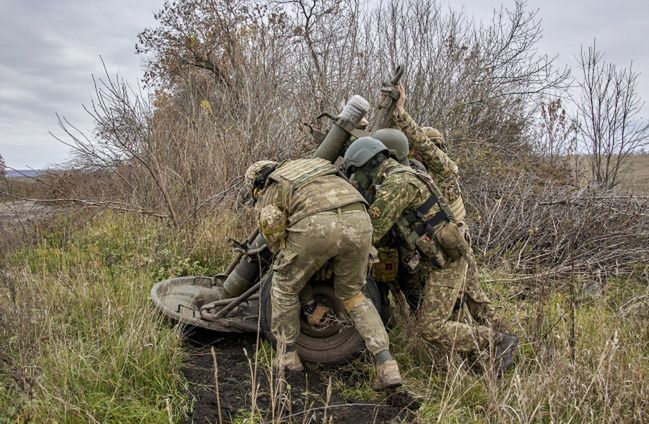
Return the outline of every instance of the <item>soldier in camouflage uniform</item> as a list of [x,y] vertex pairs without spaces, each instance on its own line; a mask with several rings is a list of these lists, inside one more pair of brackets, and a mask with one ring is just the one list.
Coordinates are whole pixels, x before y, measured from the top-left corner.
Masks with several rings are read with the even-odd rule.
[[424,283],[424,290],[419,320],[422,325],[423,337],[427,340],[453,350],[466,353],[487,350],[494,343],[496,357],[499,361],[499,374],[512,364],[512,352],[517,342],[516,337],[494,331],[488,326],[451,320],[456,301],[463,293],[467,270],[467,260],[461,252],[466,252],[466,243],[461,222],[454,222],[441,206],[444,201],[441,195],[435,195],[439,190],[429,175],[418,172],[390,158],[388,149],[379,141],[370,137],[363,137],[352,143],[346,152],[343,161],[345,172],[353,178],[361,188],[366,189],[373,185],[376,190],[369,212],[374,229],[373,243],[378,244],[393,227],[400,240],[409,250],[418,253],[410,259],[412,269],[418,266]]
[[278,366],[300,372],[303,368],[295,347],[300,329],[298,296],[311,277],[328,261],[332,261],[335,293],[342,302],[377,363],[377,377],[374,385],[377,390],[402,385],[397,362],[390,356],[388,336],[374,304],[363,293],[371,244],[372,225],[366,211],[366,202],[353,186],[337,174],[337,169],[329,161],[315,158],[286,161],[280,165],[270,161],[257,162],[247,170],[245,180],[256,201],[259,228],[275,255],[271,293],[272,310],[271,329],[279,344],[286,347],[286,352],[279,357]]
[[[420,305],[423,286],[420,276],[419,267],[408,267],[408,262],[414,253],[409,251],[390,231],[377,246],[379,261],[372,266],[372,275],[379,284],[379,288],[385,293],[389,287],[398,288],[403,294],[407,304],[412,312],[417,312]],[[402,164],[422,172],[426,172],[425,167],[418,161],[409,157],[410,150],[408,140],[404,133],[399,130],[391,128],[384,128],[373,132],[371,136],[382,142],[390,150],[390,156]],[[371,186],[364,196],[370,203],[374,201],[374,191]],[[384,294],[384,301],[388,302],[389,298]]]
[[[464,222],[464,218],[466,214],[460,189],[458,167],[448,156],[445,151],[445,145],[442,134],[437,129],[430,127],[420,127],[405,109],[406,94],[403,86],[400,82],[397,86],[400,96],[396,105],[394,118],[396,126],[404,132],[408,139],[411,147],[416,151],[427,171],[438,185],[455,216],[463,224],[468,235],[468,228]],[[479,285],[477,264],[469,245],[468,257],[467,268],[465,282],[456,284],[463,287],[459,304],[465,303],[472,317],[482,324],[492,325],[495,320],[495,312],[488,297]]]

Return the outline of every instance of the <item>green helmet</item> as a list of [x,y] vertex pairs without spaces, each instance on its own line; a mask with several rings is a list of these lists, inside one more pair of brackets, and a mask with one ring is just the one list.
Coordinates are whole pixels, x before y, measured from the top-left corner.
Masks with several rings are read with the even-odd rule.
[[389,154],[389,149],[380,141],[372,137],[366,136],[358,139],[351,143],[351,144],[347,149],[344,155],[342,165],[343,169],[347,170],[351,167],[359,168],[366,164],[371,159],[378,154],[381,153]]
[[256,192],[263,187],[266,179],[278,166],[278,162],[267,160],[263,160],[254,163],[248,168],[245,174],[244,179],[245,186],[252,193],[254,200],[257,197]]
[[408,140],[405,134],[399,130],[391,128],[383,128],[372,133],[372,137],[382,142],[389,150],[391,155],[401,163],[406,163],[408,159],[409,150],[409,145]]

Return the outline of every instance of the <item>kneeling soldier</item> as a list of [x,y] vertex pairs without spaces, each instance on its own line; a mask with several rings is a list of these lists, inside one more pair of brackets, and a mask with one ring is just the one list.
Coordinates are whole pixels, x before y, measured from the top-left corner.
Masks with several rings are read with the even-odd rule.
[[513,352],[519,339],[512,335],[494,331],[489,326],[453,321],[454,305],[466,290],[467,257],[470,247],[465,237],[463,222],[458,220],[448,206],[440,190],[429,175],[416,171],[389,157],[391,151],[380,141],[371,137],[362,137],[352,143],[346,152],[343,161],[343,169],[366,191],[371,185],[377,188],[369,212],[374,229],[373,240],[375,244],[380,242],[393,227],[400,243],[415,255],[408,261],[413,270],[417,269],[424,284],[419,316],[423,338],[451,350],[468,353],[489,350],[492,345],[498,366],[497,373],[502,374],[513,362]]
[[337,175],[337,169],[326,159],[300,159],[281,163],[261,161],[254,164],[246,171],[245,180],[256,202],[259,228],[272,251],[277,253],[273,265],[271,330],[280,345],[286,346],[286,351],[278,359],[278,365],[292,371],[302,371],[303,367],[295,346],[300,331],[298,295],[312,276],[328,261],[332,262],[336,297],[341,299],[370,352],[374,355],[377,366],[377,377],[374,384],[376,390],[401,386],[401,379],[398,366],[389,351],[388,336],[375,306],[363,293],[372,238],[372,225],[366,212],[364,199],[345,179]]

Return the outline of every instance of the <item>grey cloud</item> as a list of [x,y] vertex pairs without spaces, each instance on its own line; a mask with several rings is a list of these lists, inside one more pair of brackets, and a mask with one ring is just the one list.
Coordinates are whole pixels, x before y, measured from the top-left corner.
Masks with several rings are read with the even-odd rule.
[[79,1],[75,0],[39,1],[0,0],[0,151],[10,166],[21,167],[29,165],[37,168],[63,161],[68,155],[67,148],[53,139],[47,132],[58,132],[55,112],[64,115],[86,132],[92,129],[91,118],[83,111],[82,104],[90,104],[93,88],[91,75],[101,76],[103,72],[99,55],[103,58],[110,74],[118,73],[132,84],[137,84],[141,76],[141,59],[133,53],[137,34],[153,22],[153,12],[162,7],[162,0],[132,1],[123,0],[103,1]]
[[[164,0],[0,0],[0,152],[11,166],[23,167],[27,164],[37,168],[64,160],[68,150],[47,135],[50,130],[57,132],[56,112],[63,114],[82,129],[91,130],[93,124],[80,105],[90,103],[93,88],[91,74],[101,76],[102,70],[99,55],[103,57],[110,74],[118,73],[135,85],[141,77],[141,58],[134,54],[136,35],[153,21],[153,12],[161,8]],[[593,0],[589,1],[549,0],[527,0],[528,9],[539,9],[544,35],[539,45],[539,50],[552,56],[558,54],[558,63],[574,67],[580,45],[589,45],[595,36],[608,59],[619,66],[627,66],[633,59],[635,71],[642,72],[639,89],[645,99],[649,99],[649,52],[644,40],[649,28],[648,19],[649,3],[644,0]],[[455,8],[463,6],[466,14],[479,20],[490,20],[493,8],[500,8],[501,0],[441,0]],[[510,8],[515,0],[502,0],[502,4]]]

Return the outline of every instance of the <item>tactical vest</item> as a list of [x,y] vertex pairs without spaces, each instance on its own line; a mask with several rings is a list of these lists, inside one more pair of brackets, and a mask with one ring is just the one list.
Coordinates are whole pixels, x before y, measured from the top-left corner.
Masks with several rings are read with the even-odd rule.
[[429,174],[416,171],[410,168],[394,167],[384,171],[385,177],[399,173],[407,173],[413,175],[427,187],[430,194],[427,200],[414,209],[406,210],[395,224],[394,229],[398,237],[409,251],[417,251],[425,258],[431,261],[436,266],[443,269],[449,261],[454,261],[467,254],[469,246],[465,236],[465,229],[463,224],[454,214],[450,206],[446,204],[440,189],[436,187]]
[[417,171],[409,167],[395,163],[386,162],[387,169],[379,170],[380,179],[379,186],[385,178],[398,174],[408,174],[414,176],[427,190],[429,197],[417,207],[404,211],[401,216],[396,222],[392,229],[394,234],[401,240],[405,248],[411,251],[415,251],[417,240],[424,234],[428,233],[432,235],[438,225],[449,220],[448,216],[442,209],[439,204],[439,199],[435,196],[431,181],[431,177],[426,173]]
[[268,178],[280,184],[283,201],[288,215],[290,226],[304,218],[317,213],[334,209],[358,202],[366,203],[361,194],[350,184],[344,179],[338,175],[338,171],[332,163],[323,159],[317,158],[313,159],[299,159],[282,163]]

